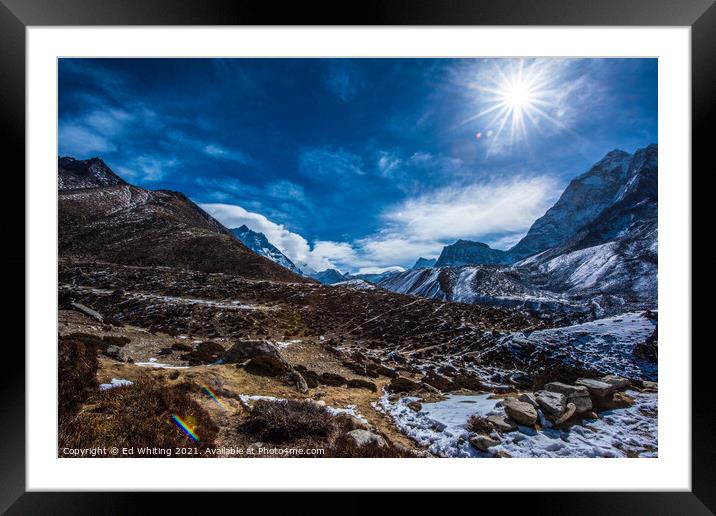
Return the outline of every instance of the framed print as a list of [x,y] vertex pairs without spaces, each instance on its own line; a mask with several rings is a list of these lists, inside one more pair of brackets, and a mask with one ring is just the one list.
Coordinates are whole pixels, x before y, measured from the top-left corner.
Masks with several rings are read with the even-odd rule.
[[691,171],[707,156],[704,126],[712,125],[715,10],[710,1],[589,4],[585,2],[512,2],[507,5],[408,3],[366,6],[350,20],[314,5],[290,10],[220,2],[179,6],[159,1],[130,5],[2,1],[3,97],[9,155],[21,156],[10,179],[25,192],[25,347],[7,345],[9,372],[2,378],[7,420],[3,449],[3,507],[9,514],[129,511],[142,490],[173,497],[184,491],[533,491],[514,502],[530,510],[585,512],[710,514],[714,511],[712,421],[704,351],[691,343]]

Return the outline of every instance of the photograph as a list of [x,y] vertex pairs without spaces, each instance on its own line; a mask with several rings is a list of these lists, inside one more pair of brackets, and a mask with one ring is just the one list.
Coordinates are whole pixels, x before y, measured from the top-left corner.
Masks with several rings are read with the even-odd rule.
[[[524,57],[58,57],[57,64],[57,458],[394,458],[398,459],[581,458],[658,458],[658,213],[659,59],[655,57]],[[669,343],[666,304],[661,336]]]

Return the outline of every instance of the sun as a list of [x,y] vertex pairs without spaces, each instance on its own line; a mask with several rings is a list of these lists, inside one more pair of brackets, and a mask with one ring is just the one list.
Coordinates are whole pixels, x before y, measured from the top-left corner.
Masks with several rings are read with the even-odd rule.
[[[546,64],[537,60],[526,62],[522,59],[493,60],[493,68],[481,71],[476,79],[467,85],[472,89],[477,90],[478,94],[475,100],[481,111],[459,124],[462,125],[483,117],[487,119],[486,124],[481,126],[476,134],[489,135],[485,140],[489,152],[496,148],[502,148],[526,141],[531,128],[541,133],[544,129],[543,120],[563,129],[563,123],[549,114],[557,105],[559,85],[556,76]],[[484,139],[477,136],[478,141]]]

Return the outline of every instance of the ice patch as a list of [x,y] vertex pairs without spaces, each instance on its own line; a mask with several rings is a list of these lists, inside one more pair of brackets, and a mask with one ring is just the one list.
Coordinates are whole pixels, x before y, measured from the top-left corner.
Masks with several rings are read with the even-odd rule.
[[110,383],[104,383],[99,385],[100,391],[104,391],[112,389],[117,387],[128,386],[133,385],[133,382],[129,381],[130,380],[122,379],[112,378]]

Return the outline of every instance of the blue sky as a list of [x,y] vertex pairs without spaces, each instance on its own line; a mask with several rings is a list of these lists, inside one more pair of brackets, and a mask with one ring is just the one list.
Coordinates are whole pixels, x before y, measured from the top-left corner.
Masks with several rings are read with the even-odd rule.
[[59,155],[83,159],[98,156],[127,181],[149,189],[165,188],[182,191],[230,228],[244,224],[263,233],[290,258],[319,270],[332,266],[344,271],[378,271],[390,267],[409,267],[419,256],[436,257],[443,246],[460,238],[482,241],[501,249],[510,248],[555,201],[569,182],[615,147],[630,152],[657,141],[657,60],[650,59],[61,59],[59,65]]

